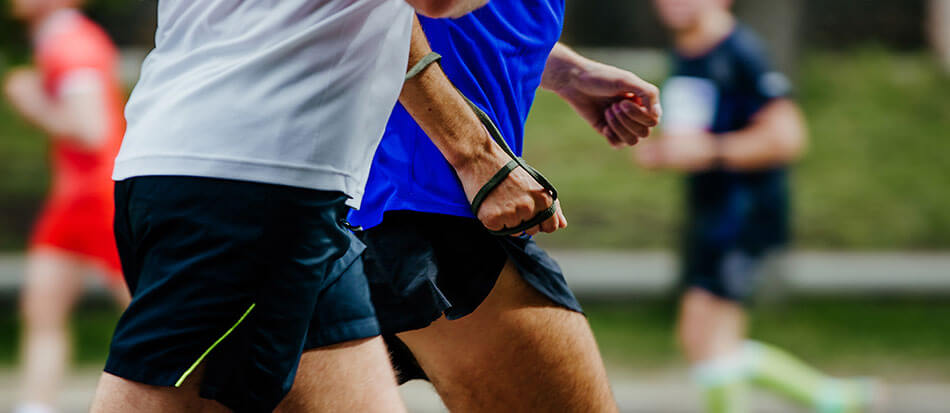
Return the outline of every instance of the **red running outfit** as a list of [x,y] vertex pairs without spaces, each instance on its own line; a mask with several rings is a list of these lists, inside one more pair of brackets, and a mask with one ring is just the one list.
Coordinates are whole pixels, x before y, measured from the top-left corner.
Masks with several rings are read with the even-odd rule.
[[50,99],[56,100],[67,94],[91,87],[102,88],[107,119],[107,136],[95,147],[84,146],[71,139],[51,139],[52,184],[50,193],[31,237],[30,248],[52,247],[94,261],[105,269],[110,282],[121,282],[121,268],[112,227],[114,210],[112,172],[114,162],[124,131],[121,88],[118,76],[118,53],[113,43],[101,28],[75,10],[64,10],[52,16],[41,26],[36,39],[36,63],[42,77],[44,90]]

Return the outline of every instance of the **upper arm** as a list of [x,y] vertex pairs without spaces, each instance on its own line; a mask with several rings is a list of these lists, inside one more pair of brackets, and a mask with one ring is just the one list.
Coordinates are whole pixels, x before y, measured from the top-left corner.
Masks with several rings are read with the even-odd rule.
[[749,96],[754,106],[754,112],[763,107],[768,103],[777,99],[789,99],[792,95],[792,84],[788,77],[774,67],[764,47],[757,38],[748,35],[739,40],[736,49],[736,64],[742,91]]
[[92,37],[76,36],[69,41],[59,45],[55,53],[52,53],[46,68],[51,96],[57,114],[68,131],[67,136],[76,139],[85,146],[97,146],[106,139],[109,117],[107,106],[107,96],[110,77],[114,75],[115,56],[112,48]]
[[106,75],[93,68],[78,68],[65,74],[59,86],[57,99],[61,116],[65,117],[72,130],[71,135],[87,146],[97,146],[106,140],[108,125],[108,117],[106,99]]

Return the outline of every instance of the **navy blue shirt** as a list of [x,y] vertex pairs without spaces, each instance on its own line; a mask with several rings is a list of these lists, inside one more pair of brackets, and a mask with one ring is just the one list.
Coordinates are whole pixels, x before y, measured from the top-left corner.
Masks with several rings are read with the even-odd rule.
[[[489,115],[499,128],[509,146],[520,156],[523,145],[524,126],[549,54],[561,35],[564,11],[564,0],[523,0],[519,1],[491,1],[486,6],[458,19],[431,19],[420,16],[421,23],[433,50],[443,56],[441,63],[446,75],[458,89]],[[406,210],[472,217],[469,203],[454,171],[437,148],[401,105],[397,105],[389,120],[384,136],[375,156],[361,207],[350,215],[351,223],[367,228],[379,225],[386,210]]]
[[[790,84],[786,77],[774,70],[760,41],[748,28],[738,25],[729,36],[708,52],[700,56],[673,55],[673,75],[664,88],[664,96],[669,88],[671,99],[678,99],[677,104],[699,106],[685,115],[676,114],[677,105],[665,102],[665,108],[672,117],[692,126],[700,126],[715,134],[727,133],[745,128],[762,108],[772,100],[789,96]],[[772,247],[786,243],[788,238],[788,185],[786,167],[778,166],[772,169],[750,172],[731,172],[716,169],[692,174],[687,178],[688,242],[693,246],[724,250],[740,248],[750,253],[759,253]],[[684,94],[672,89],[691,89]]]

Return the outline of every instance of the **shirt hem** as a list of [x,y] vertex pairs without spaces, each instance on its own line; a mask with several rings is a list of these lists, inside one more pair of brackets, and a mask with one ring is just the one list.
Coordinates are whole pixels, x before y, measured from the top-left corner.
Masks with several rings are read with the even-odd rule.
[[[395,211],[408,211],[437,214],[449,215],[466,218],[476,219],[475,215],[471,213],[471,206],[467,205],[428,200],[404,198],[399,196],[393,196],[386,203],[378,215],[370,213],[367,211],[362,211],[358,214],[369,219],[363,220],[356,219],[351,215],[352,223],[367,229],[380,225],[384,220],[384,216],[386,212]],[[377,215],[378,219],[369,218]]]
[[351,198],[345,203],[352,208],[359,208],[362,199],[365,184],[353,176],[339,171],[316,168],[306,168],[263,164],[246,161],[192,157],[185,158],[168,156],[156,156],[154,157],[139,157],[129,160],[116,160],[112,176],[114,181],[143,176],[189,176],[226,179],[287,186],[324,191],[340,191]]

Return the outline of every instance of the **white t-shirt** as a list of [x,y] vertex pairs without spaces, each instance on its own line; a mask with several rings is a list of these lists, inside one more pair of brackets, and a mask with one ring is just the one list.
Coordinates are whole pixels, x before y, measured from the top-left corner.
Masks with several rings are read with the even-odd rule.
[[203,176],[346,192],[353,207],[359,205],[373,156],[400,91],[407,63],[413,12],[404,0],[160,0],[155,49],[146,58],[139,81],[126,107],[127,132],[114,169],[114,180],[151,175]]

